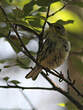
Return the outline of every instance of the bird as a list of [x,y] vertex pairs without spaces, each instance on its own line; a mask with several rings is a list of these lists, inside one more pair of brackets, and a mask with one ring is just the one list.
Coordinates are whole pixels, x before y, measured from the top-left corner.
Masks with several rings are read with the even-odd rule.
[[[46,30],[45,38],[46,38],[44,42],[43,46],[39,54],[38,55],[37,62],[38,60],[39,64],[46,68],[53,69],[55,69],[64,63],[64,61],[68,58],[70,49],[70,42],[68,40],[67,33],[64,27],[61,23],[57,21],[58,22],[52,23],[48,23],[49,27],[47,31]],[[37,65],[36,65],[31,72],[26,75],[25,77],[26,79],[31,78],[33,79],[31,80],[36,80],[37,76],[38,78],[39,73],[43,72],[42,71],[42,67]]]

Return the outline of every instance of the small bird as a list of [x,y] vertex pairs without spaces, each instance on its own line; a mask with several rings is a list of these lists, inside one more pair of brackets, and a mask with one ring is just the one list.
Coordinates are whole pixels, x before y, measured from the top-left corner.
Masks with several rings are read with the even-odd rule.
[[[41,51],[38,55],[38,59],[37,60],[41,65],[50,69],[55,69],[60,66],[60,65],[64,63],[64,62],[67,58],[69,54],[70,48],[70,44],[67,38],[66,30],[65,30],[64,26],[57,21],[56,23],[47,23],[49,24],[49,28],[46,33],[45,38],[46,36],[46,39],[43,45],[43,47]],[[39,74],[42,70],[42,67],[37,65],[36,65],[30,73],[25,76],[26,79],[31,78],[33,79],[31,80],[35,80]]]

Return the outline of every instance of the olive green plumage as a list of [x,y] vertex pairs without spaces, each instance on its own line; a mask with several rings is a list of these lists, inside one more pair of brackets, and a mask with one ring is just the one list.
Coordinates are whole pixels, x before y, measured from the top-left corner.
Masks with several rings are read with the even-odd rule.
[[[66,59],[68,56],[70,48],[69,43],[67,39],[66,31],[65,30],[64,26],[57,22],[55,23],[49,24],[49,28],[46,33],[45,36],[46,40],[45,41],[42,49],[38,56],[38,62],[45,67],[48,67],[50,69],[54,69],[58,67],[62,64],[63,64]],[[36,65],[32,71],[24,77],[27,78],[32,78],[34,80],[36,79],[38,75],[42,70],[42,69],[41,67]]]

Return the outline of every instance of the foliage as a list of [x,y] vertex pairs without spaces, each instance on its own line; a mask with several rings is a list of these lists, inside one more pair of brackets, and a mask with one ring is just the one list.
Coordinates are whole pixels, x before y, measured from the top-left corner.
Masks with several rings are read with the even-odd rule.
[[[20,4],[17,2],[19,1],[10,0],[6,0],[3,2],[2,0],[1,3],[3,7],[6,3],[10,6],[15,6],[15,8],[10,12],[8,12],[8,19],[9,19],[11,23],[18,25],[22,25],[27,27],[37,32],[38,33],[40,33],[42,29],[43,24],[45,19],[45,16],[47,8],[50,4],[52,4],[51,8],[51,12],[52,14],[55,10],[59,10],[58,9],[59,6],[60,8],[64,5],[64,1],[69,3],[69,5],[76,5],[80,7],[82,7],[82,5],[83,3],[79,1],[80,2],[73,1],[75,2],[71,1],[64,0],[60,2],[60,0],[44,0],[46,1],[38,0],[35,1],[31,0],[27,0],[27,2],[24,2],[24,4],[22,0],[20,0],[20,3]],[[7,36],[9,31],[11,30],[11,28],[2,11],[0,9],[0,16],[1,14],[0,21],[2,23],[5,23],[4,28],[3,25],[4,24],[0,25],[0,35],[2,38],[4,32],[6,37]],[[79,46],[79,48],[83,48],[82,45],[83,41],[78,38],[79,39],[75,40],[77,39],[71,36],[70,38],[69,38],[72,44],[72,50],[76,50]],[[71,26],[70,23],[71,22],[73,21],[76,22],[74,18],[73,20],[70,15],[67,20],[69,20],[66,22],[69,22],[68,28],[66,25],[67,30],[72,32],[71,27],[74,28],[76,28],[76,26],[82,25],[81,24],[81,23],[78,25],[74,23]],[[51,22],[55,22],[57,19],[58,21],[57,16],[61,16],[61,18],[59,17],[60,20],[62,18],[61,13],[63,13],[63,17],[65,14],[67,19],[67,17],[65,10],[64,11],[64,12],[59,11],[60,15],[58,15],[56,14],[48,19]],[[15,42],[16,45],[20,46],[20,43],[18,37],[14,35],[10,35],[11,41],[12,39],[14,43]],[[12,42],[7,39],[6,39],[11,45],[13,49],[14,49],[16,53],[19,53],[20,51],[18,48],[13,45],[13,44]],[[22,39],[25,45],[31,40],[29,36],[29,38],[24,36],[24,34],[22,38]],[[78,24],[80,20],[81,21],[79,18],[78,22]],[[81,30],[83,28],[81,27],[80,27]],[[23,6],[21,5],[22,3],[23,3]],[[75,27],[72,27],[73,26],[75,25]],[[78,26],[77,29],[79,29],[79,28]],[[21,31],[23,31],[22,28]],[[68,11],[67,13],[69,13]],[[71,12],[70,14],[72,14]],[[75,32],[77,32],[76,30]],[[56,5],[53,5],[54,4]],[[55,8],[56,6],[56,9]],[[64,21],[64,18],[63,19]]]
[[4,82],[5,80],[7,84],[11,84],[11,83],[17,86],[19,83],[20,85],[20,81],[16,80],[8,80],[11,79],[7,76],[3,78]]
[[9,78],[8,76],[6,77],[4,77],[3,80],[5,80],[7,82]]
[[[76,70],[78,72],[83,76],[83,52],[78,52],[78,50],[82,50],[83,48],[83,31],[82,33],[83,27],[83,23],[80,17],[75,13],[67,9],[64,9],[64,7],[68,6],[72,6],[76,7],[83,8],[83,2],[71,0],[0,0],[0,4],[3,8],[3,9],[8,11],[5,11],[7,15],[6,17],[0,7],[0,38],[4,37],[10,44],[16,53],[17,55],[23,48],[20,40],[21,39],[22,40],[24,45],[27,45],[31,40],[36,38],[38,41],[38,36],[42,31],[46,18],[47,11],[49,4],[50,6],[50,11],[49,15],[47,19],[48,22],[53,23],[59,20],[60,23],[63,24],[68,32],[68,37],[70,41],[72,46],[71,51],[71,53],[76,52],[79,53],[79,54],[73,54],[75,55],[70,54],[70,58],[72,59],[72,64],[73,66]],[[30,62],[30,58],[24,56],[22,57],[12,58],[0,60],[0,63],[9,62],[13,61],[14,63],[15,61],[15,65],[12,66],[19,66],[22,68],[27,68]],[[9,77],[5,77],[2,79],[9,83],[11,83],[15,85],[18,85],[20,82],[16,80],[10,80]],[[5,65],[4,68],[8,68],[11,67],[10,62],[9,65]],[[16,34],[11,25],[12,24],[15,28],[15,30],[19,33]],[[22,32],[26,31],[27,32],[27,36]],[[34,57],[35,53],[34,52],[30,52]],[[18,34],[20,35],[20,39],[19,38],[17,35]],[[10,7],[10,9],[7,8]],[[8,21],[7,19],[8,17]],[[0,70],[1,72],[1,68]],[[29,56],[29,53],[28,54]]]

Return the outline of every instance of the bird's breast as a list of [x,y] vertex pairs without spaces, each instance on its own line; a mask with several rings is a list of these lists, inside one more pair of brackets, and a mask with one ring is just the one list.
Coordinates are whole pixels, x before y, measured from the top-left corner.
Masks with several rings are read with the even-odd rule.
[[51,69],[59,67],[62,63],[63,64],[68,53],[69,52],[64,51],[60,49],[55,49],[57,50],[53,50],[47,57],[47,58],[44,59],[41,63],[42,65]]

